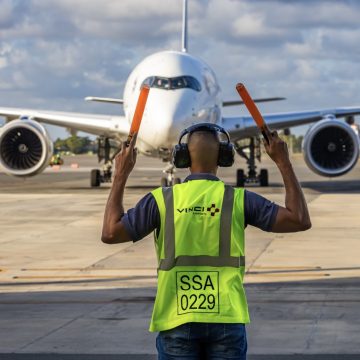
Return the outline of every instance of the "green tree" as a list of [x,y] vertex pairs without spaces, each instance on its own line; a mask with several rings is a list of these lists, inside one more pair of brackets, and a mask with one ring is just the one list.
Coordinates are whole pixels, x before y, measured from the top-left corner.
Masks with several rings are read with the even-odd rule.
[[79,154],[84,153],[87,151],[87,147],[89,146],[91,141],[88,137],[79,137],[75,135],[72,136],[66,139],[66,145],[71,152],[75,154]]
[[301,145],[302,147],[303,136],[301,135],[297,137],[297,136],[293,134],[285,135],[281,133],[280,132],[280,137],[287,143],[290,153],[300,153],[302,150]]
[[66,143],[66,139],[63,139],[57,138],[54,143],[54,149],[57,151],[69,151],[68,147]]
[[75,154],[87,153],[86,152],[92,147],[92,141],[87,137],[79,137],[75,135],[74,135],[64,139],[57,138],[54,143],[54,147],[55,151],[69,151]]
[[297,137],[295,136],[294,135],[293,144],[293,149],[294,153],[299,153],[303,150],[301,149],[303,138],[305,138],[301,135]]

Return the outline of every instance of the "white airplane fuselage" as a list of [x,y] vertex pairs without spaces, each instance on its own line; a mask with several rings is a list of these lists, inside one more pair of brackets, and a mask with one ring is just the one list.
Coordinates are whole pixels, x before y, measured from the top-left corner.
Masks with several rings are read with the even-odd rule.
[[184,52],[170,51],[164,51],[149,56],[136,66],[130,75],[126,83],[124,93],[124,110],[127,121],[131,123],[141,87],[144,81],[150,82],[150,91],[140,128],[137,142],[137,146],[140,152],[146,155],[167,158],[173,147],[177,142],[180,132],[185,128],[193,124],[201,122],[219,123],[221,119],[221,100],[220,96],[221,90],[213,70],[204,62],[199,59]]

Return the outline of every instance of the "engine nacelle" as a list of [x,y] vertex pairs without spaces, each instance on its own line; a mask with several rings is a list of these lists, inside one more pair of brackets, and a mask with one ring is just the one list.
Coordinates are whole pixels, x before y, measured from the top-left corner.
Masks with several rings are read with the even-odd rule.
[[48,164],[53,151],[53,145],[45,128],[40,124],[33,120],[15,120],[9,122],[0,129],[0,165],[8,174],[23,177],[35,175],[43,171]]
[[336,119],[324,119],[314,124],[306,133],[302,146],[305,161],[311,170],[320,175],[330,177],[340,176],[350,171],[355,165],[359,156],[359,138],[352,128],[347,124]]

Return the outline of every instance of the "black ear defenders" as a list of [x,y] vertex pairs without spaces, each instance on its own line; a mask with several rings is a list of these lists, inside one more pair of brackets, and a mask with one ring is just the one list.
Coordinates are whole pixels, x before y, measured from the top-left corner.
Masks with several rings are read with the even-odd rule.
[[178,144],[174,146],[173,153],[173,163],[176,168],[187,168],[191,166],[191,160],[189,152],[187,143],[181,143],[182,138],[187,134],[193,133],[197,131],[206,131],[214,133],[214,134],[218,132],[225,134],[228,141],[220,142],[219,151],[218,161],[217,165],[221,167],[229,167],[233,165],[234,161],[234,157],[235,153],[233,143],[232,145],[230,141],[230,137],[228,133],[225,129],[218,125],[209,123],[200,123],[191,126],[183,130],[180,135]]

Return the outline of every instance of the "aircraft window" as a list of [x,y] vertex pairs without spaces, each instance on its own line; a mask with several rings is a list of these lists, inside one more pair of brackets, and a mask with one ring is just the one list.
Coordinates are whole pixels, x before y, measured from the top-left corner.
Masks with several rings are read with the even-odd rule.
[[156,77],[155,78],[151,86],[152,87],[166,89],[170,89],[170,83],[169,79],[165,78],[162,78]]
[[190,88],[196,91],[201,91],[201,86],[199,82],[194,77],[190,76],[182,76],[171,78],[167,78],[155,76],[151,76],[144,80],[143,83],[149,85],[150,87],[163,89],[168,90],[173,90],[183,88]]
[[171,87],[172,89],[185,88],[186,86],[185,80],[184,77],[175,77],[177,78],[173,78],[169,81],[171,81]]
[[152,86],[154,79],[154,77],[152,76],[153,77],[149,77],[145,79],[142,83],[142,85],[148,85],[149,87],[153,87]]
[[188,87],[193,89],[197,91],[201,91],[201,86],[198,80],[195,78],[191,76],[184,76],[184,79],[187,85],[186,87]]

